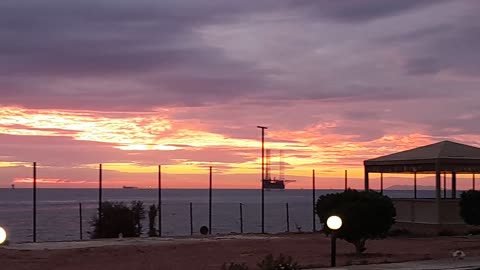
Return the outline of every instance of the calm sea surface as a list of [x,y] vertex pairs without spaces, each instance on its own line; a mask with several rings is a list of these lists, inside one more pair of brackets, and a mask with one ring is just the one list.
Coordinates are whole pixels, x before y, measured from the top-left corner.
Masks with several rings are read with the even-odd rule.
[[[82,203],[83,212],[83,239],[90,237],[87,232],[91,230],[89,222],[96,212],[98,204],[98,189],[37,189],[37,241],[79,240],[80,234],[79,203]],[[243,228],[246,233],[261,233],[261,190],[222,189],[213,191],[212,230],[213,234],[240,233],[240,203],[243,203]],[[312,199],[312,190],[273,190],[265,192],[265,229],[269,234],[287,231],[286,204],[289,203],[289,217],[290,231],[311,231],[313,226],[312,215],[313,208]],[[163,204],[163,223],[162,228],[164,236],[175,236],[190,235],[190,212],[189,203],[193,202],[193,216],[194,232],[197,234],[201,226],[208,225],[208,190],[190,189],[167,189],[162,191]],[[0,225],[6,229],[12,242],[32,241],[32,189],[0,189]],[[150,204],[157,203],[157,189],[103,189],[103,201],[122,201],[128,203],[134,200],[144,201],[146,212]],[[413,198],[413,191],[396,191],[386,190],[385,194],[393,198]],[[418,191],[418,196],[425,198],[434,198],[434,191]],[[337,190],[316,190],[316,196],[339,191]],[[148,228],[148,216],[144,222],[144,234]],[[320,228],[318,218],[316,227]]]

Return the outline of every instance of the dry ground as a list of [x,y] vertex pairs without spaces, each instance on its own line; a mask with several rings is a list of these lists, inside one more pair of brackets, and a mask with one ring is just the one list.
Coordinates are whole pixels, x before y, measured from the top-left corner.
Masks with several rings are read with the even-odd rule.
[[[292,234],[272,237],[247,237],[243,239],[211,239],[193,240],[181,239],[169,241],[141,243],[133,243],[128,245],[78,248],[72,249],[46,250],[24,250],[0,248],[0,270],[44,269],[55,270],[59,269],[72,270],[88,269],[113,270],[151,270],[219,270],[224,262],[244,262],[254,269],[257,262],[269,253],[290,255],[303,266],[314,267],[328,266],[330,258],[330,240],[321,234]],[[337,265],[351,264],[376,263],[446,258],[450,257],[453,250],[460,249],[466,252],[468,256],[480,256],[480,237],[449,237],[415,238],[398,237],[381,240],[367,241],[367,253],[360,258],[353,255],[354,250],[352,245],[340,240],[337,244],[338,252]]]

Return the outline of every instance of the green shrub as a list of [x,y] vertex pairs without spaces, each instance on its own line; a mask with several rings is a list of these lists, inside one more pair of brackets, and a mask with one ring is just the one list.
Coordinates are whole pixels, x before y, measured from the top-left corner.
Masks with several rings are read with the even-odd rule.
[[249,269],[246,265],[245,263],[240,264],[232,263],[230,263],[227,267],[227,265],[225,262],[222,266],[222,270],[247,270]]
[[121,234],[125,237],[136,237],[140,236],[142,231],[141,220],[143,220],[145,216],[143,208],[143,203],[137,201],[133,201],[130,207],[121,202],[102,202],[102,216],[100,220],[97,215],[93,216],[90,223],[94,231],[89,233],[92,239],[103,238],[116,238]]
[[262,270],[296,270],[300,269],[297,262],[294,262],[291,256],[285,256],[281,254],[276,258],[271,254],[269,254],[259,263],[256,265]]
[[[349,189],[341,193],[328,194],[320,196],[316,205],[316,212],[321,222],[325,223],[329,216],[336,215],[342,219],[343,226],[336,232],[336,236],[347,241],[355,246],[357,254],[359,254],[366,250],[365,245],[366,240],[371,239],[377,239],[386,237],[388,232],[395,221],[396,212],[393,204],[390,198],[374,191],[358,191]],[[323,231],[328,235],[332,231],[325,225]]]
[[480,191],[471,190],[461,193],[460,208],[460,214],[463,219],[467,224],[472,225],[480,225]]

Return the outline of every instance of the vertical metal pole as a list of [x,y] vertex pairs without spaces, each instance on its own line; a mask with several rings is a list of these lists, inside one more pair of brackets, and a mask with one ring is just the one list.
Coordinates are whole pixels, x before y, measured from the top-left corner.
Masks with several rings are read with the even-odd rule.
[[210,165],[209,170],[209,234],[213,233],[212,232],[212,168]]
[[37,177],[36,166],[36,162],[34,162],[33,165],[33,242],[36,242],[36,201]]
[[383,196],[383,173],[381,173],[381,176],[380,183],[381,181],[380,186],[380,191]]
[[443,194],[443,198],[446,198],[447,196],[447,191],[446,176],[446,172],[443,173],[444,179],[444,187]]
[[80,227],[79,225],[80,235],[80,240],[83,240],[83,226],[82,209],[82,203],[79,203],[79,223]]
[[240,203],[240,232],[242,235],[244,231],[243,230],[243,205],[244,204]]
[[315,197],[316,193],[315,180],[315,170],[312,170],[312,229],[314,233],[316,231],[316,227],[315,210]]
[[162,176],[161,165],[158,165],[158,223],[159,223],[158,227],[159,237],[163,236],[162,235]]
[[190,234],[193,235],[193,205],[191,201],[190,204]]
[[102,212],[102,164],[99,164],[99,194],[98,211],[99,229],[99,235],[101,238],[102,234]]
[[286,203],[286,220],[287,228],[287,232],[290,232],[290,228],[289,215],[289,205],[290,204]]
[[344,186],[345,184],[344,189],[346,192],[348,188],[348,172],[349,171],[345,170],[344,181],[344,183],[345,181]]
[[265,170],[265,166],[264,162],[265,154],[264,147],[264,143],[265,129],[267,129],[267,127],[261,126],[257,126],[258,129],[259,127],[262,131],[262,171],[261,190],[261,216],[262,214],[261,221],[262,233],[265,233],[265,229],[264,214],[265,210],[264,209],[264,190]]
[[417,174],[418,173],[414,172],[414,197],[416,200],[417,196]]
[[335,232],[332,232],[331,239],[331,267],[336,267],[336,237]]
[[264,159],[265,154],[264,151],[264,132],[265,128],[262,128],[262,177],[261,196],[261,202],[262,204],[261,209],[262,219],[261,217],[262,234],[265,233],[264,224],[264,189],[265,173],[264,166],[265,168]]

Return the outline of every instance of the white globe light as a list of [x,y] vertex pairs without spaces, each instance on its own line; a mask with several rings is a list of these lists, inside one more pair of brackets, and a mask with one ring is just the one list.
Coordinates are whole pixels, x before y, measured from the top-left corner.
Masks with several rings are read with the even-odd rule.
[[7,237],[6,232],[1,226],[0,228],[0,245],[4,243]]
[[330,216],[327,220],[327,227],[332,230],[338,230],[342,225],[342,221],[340,217],[336,216]]

